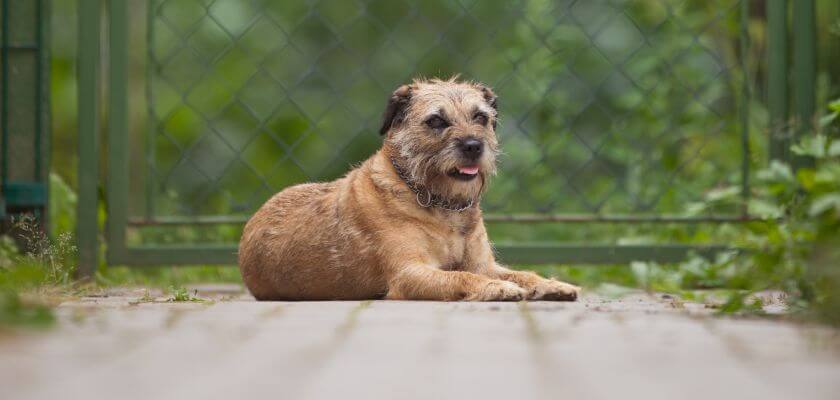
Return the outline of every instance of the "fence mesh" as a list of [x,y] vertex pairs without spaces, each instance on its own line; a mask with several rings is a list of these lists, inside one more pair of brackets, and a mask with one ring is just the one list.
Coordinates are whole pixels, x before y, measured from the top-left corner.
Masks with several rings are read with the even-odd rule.
[[387,96],[394,88],[416,76],[445,77],[456,74],[491,85],[500,97],[501,122],[498,131],[504,152],[499,173],[481,206],[491,214],[537,213],[601,215],[620,214],[644,215],[683,214],[687,206],[717,188],[740,181],[742,159],[740,114],[743,72],[740,43],[740,1],[601,0],[507,1],[329,1],[155,0],[149,2],[147,99],[150,128],[145,157],[147,170],[147,216],[247,216],[275,192],[299,182],[335,179],[381,145],[376,129]]

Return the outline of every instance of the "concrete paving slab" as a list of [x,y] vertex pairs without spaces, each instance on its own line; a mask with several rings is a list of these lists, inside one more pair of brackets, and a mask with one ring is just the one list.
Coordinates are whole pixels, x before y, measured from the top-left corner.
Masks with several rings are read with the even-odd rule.
[[120,289],[66,303],[58,307],[59,325],[51,331],[0,337],[0,385],[3,399],[183,399],[278,398],[301,399],[412,399],[516,398],[654,399],[693,398],[837,399],[840,388],[840,336],[835,330],[775,320],[719,318],[701,304],[681,303],[667,297],[640,295],[614,300],[587,295],[577,303],[457,303],[384,301],[362,302],[256,302],[236,286],[196,287],[198,295],[213,301],[170,303],[162,293]]

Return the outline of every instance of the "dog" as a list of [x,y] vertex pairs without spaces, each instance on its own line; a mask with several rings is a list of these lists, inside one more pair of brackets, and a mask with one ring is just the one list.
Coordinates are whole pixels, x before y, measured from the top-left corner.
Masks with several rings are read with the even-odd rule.
[[541,277],[532,272],[511,270],[497,263],[485,229],[479,204],[488,181],[495,173],[499,146],[495,133],[498,118],[497,97],[490,88],[479,83],[456,79],[417,79],[396,89],[388,100],[380,133],[385,136],[382,147],[371,157],[339,179],[331,182],[301,184],[287,188],[270,198],[245,225],[239,247],[238,258],[243,282],[257,300],[352,300],[375,299],[467,301],[576,300],[580,289],[573,285]]

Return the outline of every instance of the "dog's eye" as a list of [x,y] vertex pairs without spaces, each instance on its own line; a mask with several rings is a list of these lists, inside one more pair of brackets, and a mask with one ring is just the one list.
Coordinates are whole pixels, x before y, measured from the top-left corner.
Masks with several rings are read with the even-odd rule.
[[473,118],[474,122],[480,125],[484,126],[488,123],[488,118],[487,114],[483,113],[476,113]]
[[439,116],[435,115],[428,118],[425,122],[431,129],[440,130],[447,128],[450,124],[445,120]]

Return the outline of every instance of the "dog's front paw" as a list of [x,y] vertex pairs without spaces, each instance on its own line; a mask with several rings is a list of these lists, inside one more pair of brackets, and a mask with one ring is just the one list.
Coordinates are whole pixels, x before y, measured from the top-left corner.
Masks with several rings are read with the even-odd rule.
[[519,301],[525,299],[528,293],[526,290],[511,282],[499,280],[492,280],[481,286],[479,288],[476,292],[466,298],[466,300],[473,301]]
[[527,298],[531,300],[568,301],[574,301],[579,297],[580,287],[552,279],[543,279],[531,287],[529,287]]

